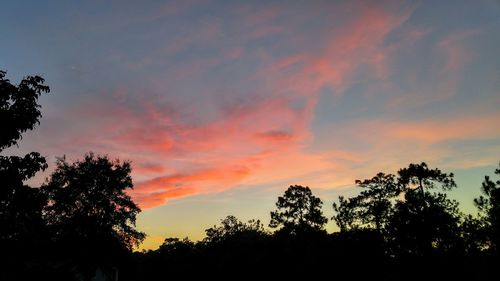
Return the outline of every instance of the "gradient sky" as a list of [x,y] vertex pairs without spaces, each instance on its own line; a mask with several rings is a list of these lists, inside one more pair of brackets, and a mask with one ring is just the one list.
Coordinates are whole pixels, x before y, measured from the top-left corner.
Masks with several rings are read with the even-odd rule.
[[[14,83],[29,74],[43,75],[53,91],[41,99],[43,117],[38,129],[25,134],[19,146],[8,149],[3,154],[20,154],[37,150],[47,157],[53,169],[55,157],[64,155],[71,160],[81,158],[88,150],[132,161],[135,189],[130,193],[143,209],[138,220],[138,228],[150,235],[142,247],[154,248],[168,236],[203,238],[205,230],[230,213],[244,220],[257,217],[267,224],[276,199],[291,184],[309,185],[324,202],[324,213],[332,217],[331,203],[340,195],[354,195],[353,180],[371,177],[380,171],[392,173],[412,162],[426,161],[429,165],[456,174],[459,187],[450,195],[460,201],[464,210],[474,212],[472,198],[478,195],[482,176],[492,173],[500,158],[500,1],[106,1],[4,1],[0,10],[0,67]],[[36,179],[41,182],[48,174],[39,174]],[[327,229],[332,232],[337,228],[330,222]]]

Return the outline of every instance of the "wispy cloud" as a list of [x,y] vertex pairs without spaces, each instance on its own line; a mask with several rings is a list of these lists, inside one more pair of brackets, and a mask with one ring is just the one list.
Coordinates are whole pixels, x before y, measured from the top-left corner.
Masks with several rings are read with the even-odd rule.
[[[239,186],[247,186],[301,183],[327,189],[349,184],[356,178],[377,169],[393,169],[407,162],[450,157],[458,151],[449,143],[460,141],[498,140],[499,116],[494,111],[499,101],[492,98],[472,111],[473,97],[461,95],[465,70],[483,57],[473,43],[488,36],[477,26],[454,30],[419,24],[417,11],[423,6],[404,2],[328,1],[312,3],[295,2],[270,4],[205,1],[174,1],[167,4],[147,5],[135,14],[134,3],[126,3],[116,11],[103,8],[96,14],[86,14],[85,9],[75,11],[71,25],[83,35],[65,48],[70,61],[92,66],[83,76],[76,79],[81,90],[76,91],[73,84],[64,86],[72,95],[50,109],[38,134],[33,136],[32,147],[42,147],[42,152],[51,155],[68,154],[75,158],[89,150],[132,160],[136,188],[131,194],[145,208],[160,206],[170,199],[222,191]],[[442,107],[446,108],[446,114],[439,114]],[[87,51],[90,42],[94,47]]]

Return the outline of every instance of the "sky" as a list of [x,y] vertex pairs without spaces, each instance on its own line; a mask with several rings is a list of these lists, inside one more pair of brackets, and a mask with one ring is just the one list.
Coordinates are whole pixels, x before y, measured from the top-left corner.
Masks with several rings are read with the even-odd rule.
[[[229,214],[244,220],[255,218],[267,224],[277,198],[290,185],[298,184],[310,187],[324,202],[323,209],[328,218],[333,215],[331,204],[339,196],[356,194],[354,180],[373,177],[377,172],[395,173],[410,163],[425,162],[446,172],[455,172],[458,188],[449,195],[458,200],[466,212],[475,213],[472,199],[479,194],[483,175],[492,174],[500,159],[500,1],[234,1],[196,0],[174,1],[17,1],[4,1],[0,10],[0,69],[7,71],[7,78],[17,83],[26,75],[43,75],[52,92],[40,98],[43,117],[35,130],[25,134],[19,145],[2,152],[7,155],[39,151],[51,163],[48,172],[37,175],[35,181],[42,182],[54,167],[56,157],[65,155],[70,161],[80,159],[89,151],[132,162],[134,189],[129,193],[142,209],[136,226],[149,235],[142,248],[155,248],[167,237],[189,237],[194,240],[202,239],[205,230]],[[331,232],[339,229],[330,221],[326,229]]]

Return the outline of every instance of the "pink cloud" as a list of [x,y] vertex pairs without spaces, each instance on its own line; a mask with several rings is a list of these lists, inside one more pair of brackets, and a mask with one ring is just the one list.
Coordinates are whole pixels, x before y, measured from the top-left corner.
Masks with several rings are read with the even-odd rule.
[[196,190],[192,188],[188,188],[182,187],[184,188],[174,188],[170,190],[157,192],[143,193],[132,192],[132,196],[135,201],[138,202],[140,208],[144,208],[145,209],[159,206],[164,204],[168,198],[179,198],[191,195],[197,194]]
[[[307,180],[324,188],[348,182],[348,165],[360,161],[360,156],[355,153],[336,148],[325,151],[313,151],[307,148],[314,138],[310,125],[314,117],[321,87],[333,87],[339,94],[352,83],[352,77],[359,66],[368,65],[379,68],[383,73],[386,61],[383,45],[384,37],[408,18],[409,11],[397,14],[369,5],[361,5],[360,11],[332,30],[318,44],[286,55],[275,57],[264,50],[261,58],[254,52],[244,52],[238,43],[222,49],[215,56],[191,57],[176,67],[149,79],[154,92],[167,93],[168,102],[160,102],[148,95],[140,95],[131,101],[130,90],[117,90],[115,96],[124,99],[124,103],[113,106],[109,104],[90,106],[92,110],[83,112],[100,123],[95,124],[93,135],[100,137],[79,136],[73,140],[72,145],[77,142],[83,147],[102,147],[109,154],[133,160],[136,187],[131,194],[144,209],[164,204],[168,199],[226,190],[239,185],[247,186]],[[201,107],[187,103],[184,99],[169,92],[172,85],[179,85],[179,79],[201,76],[212,68],[234,59],[259,59],[260,63],[256,73],[234,83],[255,83],[257,92],[248,94],[252,97],[246,99],[246,93],[234,92],[216,92],[213,100]],[[261,37],[283,32],[289,35],[293,29],[293,24],[289,26],[278,25],[275,20],[285,13],[281,6],[268,10],[248,10],[246,16],[242,19],[247,32],[237,38],[242,45]],[[172,55],[196,44],[215,44],[224,31],[218,23],[208,24],[199,30],[192,30],[193,37],[181,37],[158,52],[164,56]],[[210,105],[215,113],[209,115],[205,112]],[[307,38],[296,38],[298,42],[307,42]],[[155,63],[152,58],[144,63]]]
[[[331,39],[327,38],[319,52],[305,52],[278,59],[266,69],[261,71],[261,75],[266,76],[273,75],[277,76],[282,80],[276,85],[288,85],[286,89],[305,95],[318,92],[321,87],[332,86],[340,93],[351,83],[352,75],[357,68],[363,65],[369,65],[377,69],[382,76],[387,76],[385,53],[383,46],[383,41],[386,35],[406,20],[411,15],[411,10],[406,10],[399,14],[395,14],[375,6],[376,5],[361,5],[359,13],[348,22],[335,28],[330,34]],[[292,68],[291,73],[286,70]]]
[[[337,34],[333,34],[322,53],[301,53],[281,58],[261,71],[255,79],[262,80],[263,75],[277,78],[269,87],[271,96],[257,102],[229,105],[225,110],[222,118],[198,127],[175,125],[180,129],[176,136],[169,139],[177,139],[172,148],[191,157],[202,154],[204,159],[191,163],[187,166],[197,165],[202,169],[187,175],[179,174],[159,177],[139,184],[138,188],[143,194],[142,200],[148,200],[145,194],[178,185],[196,186],[195,192],[212,192],[226,189],[238,184],[261,184],[289,179],[303,177],[313,173],[348,169],[338,164],[335,156],[328,157],[328,153],[315,154],[303,151],[305,142],[312,136],[308,126],[313,117],[319,89],[327,84],[342,90],[349,82],[349,77],[358,66],[365,64],[382,64],[384,58],[377,50],[388,33],[406,19],[408,13],[402,15],[393,15],[373,7],[365,7],[355,20],[340,28]],[[151,193],[157,203],[161,202],[158,197],[173,198],[177,193]],[[303,106],[298,108],[291,107],[292,101],[300,97],[305,97]],[[161,154],[165,151],[146,142],[145,145]],[[239,167],[244,170],[219,169],[214,167]],[[267,12],[258,16],[268,20],[273,19]],[[325,180],[321,186],[332,185],[331,181]],[[249,21],[257,27],[259,21]]]

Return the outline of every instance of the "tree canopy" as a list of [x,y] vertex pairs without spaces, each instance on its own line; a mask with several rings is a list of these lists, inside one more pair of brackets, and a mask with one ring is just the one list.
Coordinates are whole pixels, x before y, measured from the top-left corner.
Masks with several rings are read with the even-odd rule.
[[[43,223],[41,219],[41,210],[45,202],[44,197],[40,194],[38,189],[34,189],[25,184],[25,181],[31,178],[38,172],[47,168],[46,160],[37,152],[31,152],[23,157],[17,156],[6,156],[0,155],[0,226],[0,241],[17,241],[25,244],[38,238],[33,233],[42,232]],[[0,129],[0,153],[6,148],[16,144],[24,132],[34,129],[41,116],[38,100],[39,96],[50,91],[49,87],[44,84],[44,79],[39,76],[27,76],[17,85],[12,84],[9,80],[5,78],[6,72],[0,69],[0,118],[2,125]]]
[[106,156],[99,156],[89,153],[81,160],[70,163],[63,158],[59,159],[55,170],[50,177],[47,183],[42,186],[42,190],[49,200],[49,204],[45,208],[45,218],[50,226],[55,230],[56,236],[60,239],[74,239],[99,241],[101,239],[117,241],[123,246],[129,249],[138,244],[144,239],[145,235],[134,228],[137,215],[141,209],[134,203],[126,191],[133,188],[132,180],[130,175],[131,169],[129,162],[112,161]]
[[323,214],[321,209],[322,203],[321,199],[313,195],[309,187],[305,187],[298,185],[293,185],[286,190],[283,196],[278,197],[276,204],[277,209],[271,212],[271,220],[269,226],[273,228],[278,228],[282,231],[294,234],[310,231],[318,231],[323,229],[328,219]]
[[407,167],[399,170],[397,176],[390,174],[379,173],[371,179],[357,180],[356,184],[363,189],[358,196],[347,199],[341,196],[338,203],[334,203],[333,208],[336,213],[333,218],[343,232],[358,229],[369,229],[376,230],[384,239],[387,244],[388,251],[397,255],[425,255],[435,252],[443,253],[458,248],[460,223],[462,217],[456,201],[448,199],[446,194],[437,192],[431,193],[430,190],[439,187],[444,191],[449,190],[456,186],[452,174],[445,173],[438,169],[430,169],[425,162],[420,164],[411,164]]
[[44,84],[45,80],[39,76],[27,76],[17,85],[11,84],[10,80],[5,78],[6,72],[0,69],[0,120],[2,120],[2,132],[0,135],[0,151],[7,147],[16,144],[18,140],[22,138],[22,133],[34,129],[35,125],[38,124],[41,116],[40,107],[38,103],[38,99],[41,94],[50,92],[50,88]]
[[350,228],[374,228],[380,233],[383,231],[388,221],[394,199],[400,192],[398,183],[394,175],[390,174],[379,173],[371,179],[357,180],[354,182],[363,189],[359,195],[355,197],[347,199],[340,195],[338,203],[333,202],[333,208],[336,214],[333,219],[342,230],[346,230]]
[[[483,195],[473,200],[475,204],[478,208],[480,213],[480,217],[482,218],[486,228],[487,241],[489,241],[490,250],[497,253],[500,246],[500,179],[495,182],[489,176],[485,176],[481,189]],[[500,167],[494,171],[496,175],[500,175]]]
[[234,216],[229,215],[225,218],[221,220],[220,226],[214,226],[205,230],[206,234],[206,239],[205,237],[204,242],[209,243],[219,243],[225,241],[229,239],[241,238],[244,236],[260,236],[267,235],[260,220],[250,220],[246,223],[239,220]]

